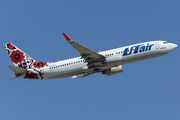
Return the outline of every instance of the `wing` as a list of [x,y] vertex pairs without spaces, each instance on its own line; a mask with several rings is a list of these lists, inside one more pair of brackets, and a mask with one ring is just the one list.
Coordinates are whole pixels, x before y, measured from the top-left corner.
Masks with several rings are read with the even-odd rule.
[[80,53],[81,57],[81,58],[85,59],[85,62],[88,62],[88,66],[91,67],[98,66],[102,64],[103,64],[103,63],[105,60],[105,56],[102,55],[98,53],[93,51],[94,50],[89,50],[91,49],[87,48],[80,44],[74,41],[68,36],[64,33],[63,34],[64,36],[69,43],[71,45]]

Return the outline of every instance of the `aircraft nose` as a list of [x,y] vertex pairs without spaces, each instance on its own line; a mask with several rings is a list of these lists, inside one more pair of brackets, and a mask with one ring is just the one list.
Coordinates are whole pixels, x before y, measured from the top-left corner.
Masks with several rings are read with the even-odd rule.
[[174,49],[175,49],[179,46],[178,45],[171,43],[171,47]]

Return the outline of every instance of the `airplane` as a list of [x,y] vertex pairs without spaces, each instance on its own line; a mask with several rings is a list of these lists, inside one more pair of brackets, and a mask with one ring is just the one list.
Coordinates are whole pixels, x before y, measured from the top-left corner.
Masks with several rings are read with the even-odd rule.
[[122,73],[123,71],[122,65],[130,63],[144,60],[157,57],[168,54],[174,50],[178,47],[178,45],[161,40],[145,42],[127,46],[109,50],[101,52],[96,52],[72,40],[69,36],[64,33],[63,34],[68,43],[73,47],[79,52],[81,56],[69,59],[56,62],[39,62],[35,60],[21,50],[11,43],[7,43],[3,44],[14,65],[14,66],[10,65],[6,65],[15,73],[15,77],[14,77],[10,80],[13,80],[17,78],[23,78],[32,80],[35,79],[45,80],[48,79],[56,79],[68,77],[75,78],[82,78],[92,74],[100,72],[101,73],[105,75],[109,76],[117,74]]

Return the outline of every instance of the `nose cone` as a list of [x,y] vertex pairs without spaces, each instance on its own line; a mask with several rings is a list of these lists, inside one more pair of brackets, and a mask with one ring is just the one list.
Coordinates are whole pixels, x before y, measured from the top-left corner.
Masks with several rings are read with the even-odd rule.
[[173,43],[169,43],[170,47],[170,50],[169,48],[168,53],[172,52],[174,50],[179,46]]
[[178,45],[171,43],[171,47],[173,50],[177,48],[178,46]]

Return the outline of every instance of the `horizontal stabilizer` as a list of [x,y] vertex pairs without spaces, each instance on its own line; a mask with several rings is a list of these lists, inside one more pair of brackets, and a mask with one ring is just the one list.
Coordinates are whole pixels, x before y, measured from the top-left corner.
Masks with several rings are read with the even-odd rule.
[[16,74],[23,74],[29,72],[28,70],[21,68],[10,65],[6,65]]
[[11,79],[12,80],[13,80],[17,78],[16,76]]

